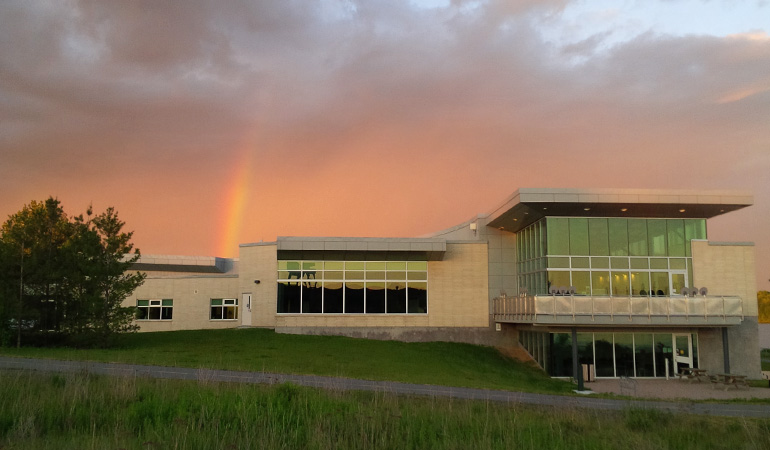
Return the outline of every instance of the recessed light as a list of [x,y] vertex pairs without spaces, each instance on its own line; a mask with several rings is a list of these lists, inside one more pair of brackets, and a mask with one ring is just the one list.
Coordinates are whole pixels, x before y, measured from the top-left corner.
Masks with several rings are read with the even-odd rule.
[[547,207],[543,207],[543,210],[547,210],[548,208]]
[[621,208],[622,213],[623,212],[625,212],[629,209],[627,208]]
[[583,211],[588,211],[592,208],[589,207],[587,207],[583,209],[585,210]]
[[685,209],[680,209],[679,212],[682,213],[686,211]]
[[518,221],[518,219],[516,218],[512,219],[515,221]]

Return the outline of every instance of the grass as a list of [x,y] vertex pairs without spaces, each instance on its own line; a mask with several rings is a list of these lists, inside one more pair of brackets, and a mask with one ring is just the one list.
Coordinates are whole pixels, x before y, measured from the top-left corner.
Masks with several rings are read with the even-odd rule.
[[157,449],[164,448],[195,449],[259,448],[356,449],[487,449],[652,449],[763,449],[770,448],[770,420],[705,417],[636,409],[614,412],[572,409],[568,406],[558,409],[462,400],[405,397],[380,393],[324,391],[290,385],[265,386],[150,379],[131,377],[118,379],[84,374],[35,374],[19,371],[0,371],[0,449]]
[[360,339],[332,336],[315,336],[278,334],[270,329],[235,329],[139,333],[122,336],[117,347],[108,349],[32,348],[0,348],[0,354],[12,356],[173,366],[336,376],[364,379],[546,393],[571,393],[574,386],[566,381],[551,379],[540,369],[504,356],[493,348],[466,344],[441,342],[413,343]]

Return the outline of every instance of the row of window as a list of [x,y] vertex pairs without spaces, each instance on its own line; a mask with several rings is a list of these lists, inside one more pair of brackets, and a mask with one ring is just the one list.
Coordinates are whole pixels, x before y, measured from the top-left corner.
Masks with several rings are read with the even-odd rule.
[[[173,299],[158,299],[156,300],[137,300],[137,307],[136,320],[173,320]],[[210,299],[210,320],[238,320],[238,299],[230,298]]]
[[[670,376],[679,371],[679,366],[698,367],[698,334],[644,333],[615,333],[609,332],[589,333],[577,333],[577,343],[579,364],[592,364],[597,377],[665,377],[667,371]],[[572,351],[572,337],[570,333],[556,333],[521,331],[520,336],[520,343],[551,376],[564,377],[573,376]]]
[[428,261],[304,261],[278,260],[278,273],[277,312],[289,314],[427,314]]
[[278,281],[305,280],[356,281],[368,280],[373,281],[427,281],[427,261],[297,261],[279,260],[278,265]]
[[576,295],[611,296],[662,296],[677,295],[685,287],[693,283],[687,283],[688,275],[687,271],[642,271],[554,270],[549,270],[523,275],[519,277],[520,286],[526,286],[530,295],[547,295],[551,292],[551,288],[575,287]]
[[517,235],[517,260],[520,262],[549,255],[612,256],[660,256],[687,257],[691,256],[690,241],[694,239],[706,239],[706,221],[702,219],[579,218],[547,217],[521,230]]

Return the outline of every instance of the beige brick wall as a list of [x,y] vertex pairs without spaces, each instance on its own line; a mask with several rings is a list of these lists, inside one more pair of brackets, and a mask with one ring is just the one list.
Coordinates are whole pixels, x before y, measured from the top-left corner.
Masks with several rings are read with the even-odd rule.
[[[488,327],[489,323],[487,244],[482,242],[447,244],[447,249],[443,261],[429,261],[428,266],[428,315],[405,315],[401,314],[385,315],[277,315],[274,322],[276,327],[468,327]],[[275,290],[273,290],[269,306],[274,315],[275,309]],[[276,285],[277,275],[273,274],[272,285]],[[242,271],[244,266],[243,253],[241,260]]]
[[[128,298],[124,301],[123,306],[137,306],[137,299],[173,299],[173,319],[166,321],[137,321],[141,331],[167,331],[189,329],[220,328],[232,328],[240,325],[240,320],[210,320],[210,299],[215,298],[238,298],[238,278],[231,276],[183,276],[171,277],[165,276],[160,278],[147,278],[144,283]],[[239,309],[239,316],[243,310]]]
[[[277,270],[277,245],[266,245],[244,246],[240,248],[240,271],[239,284],[240,294],[252,294],[251,326],[270,327],[276,326]],[[259,284],[255,284],[255,280],[260,280]]]
[[[251,326],[273,327],[489,327],[487,243],[448,243],[444,260],[428,262],[428,314],[422,315],[276,315],[277,278],[277,247],[273,245],[243,246],[240,250],[240,274],[237,278],[232,276],[174,276],[164,273],[162,277],[148,279],[124,304],[135,307],[137,299],[174,298],[174,315],[172,321],[140,321],[141,331],[153,331],[235,327],[241,325],[245,314],[251,314]],[[239,298],[239,319],[235,321],[209,321],[210,298]],[[243,294],[252,294],[251,313],[242,302]]]
[[758,316],[755,262],[755,249],[753,245],[727,245],[721,244],[713,245],[706,241],[692,241],[694,287],[707,287],[710,295],[736,295],[742,297],[744,316]]

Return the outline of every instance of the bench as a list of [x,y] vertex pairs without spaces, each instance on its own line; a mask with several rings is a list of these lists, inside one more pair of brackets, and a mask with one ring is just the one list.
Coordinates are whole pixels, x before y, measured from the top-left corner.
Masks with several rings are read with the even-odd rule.
[[687,378],[691,382],[696,379],[699,382],[704,381],[701,379],[710,379],[706,369],[702,369],[685,367],[681,369],[678,375],[680,382],[683,378]]
[[724,385],[726,392],[731,386],[735,386],[737,390],[741,387],[745,387],[748,389],[750,386],[748,382],[747,376],[743,375],[723,374],[718,374],[709,378],[712,383],[712,389],[719,384]]

